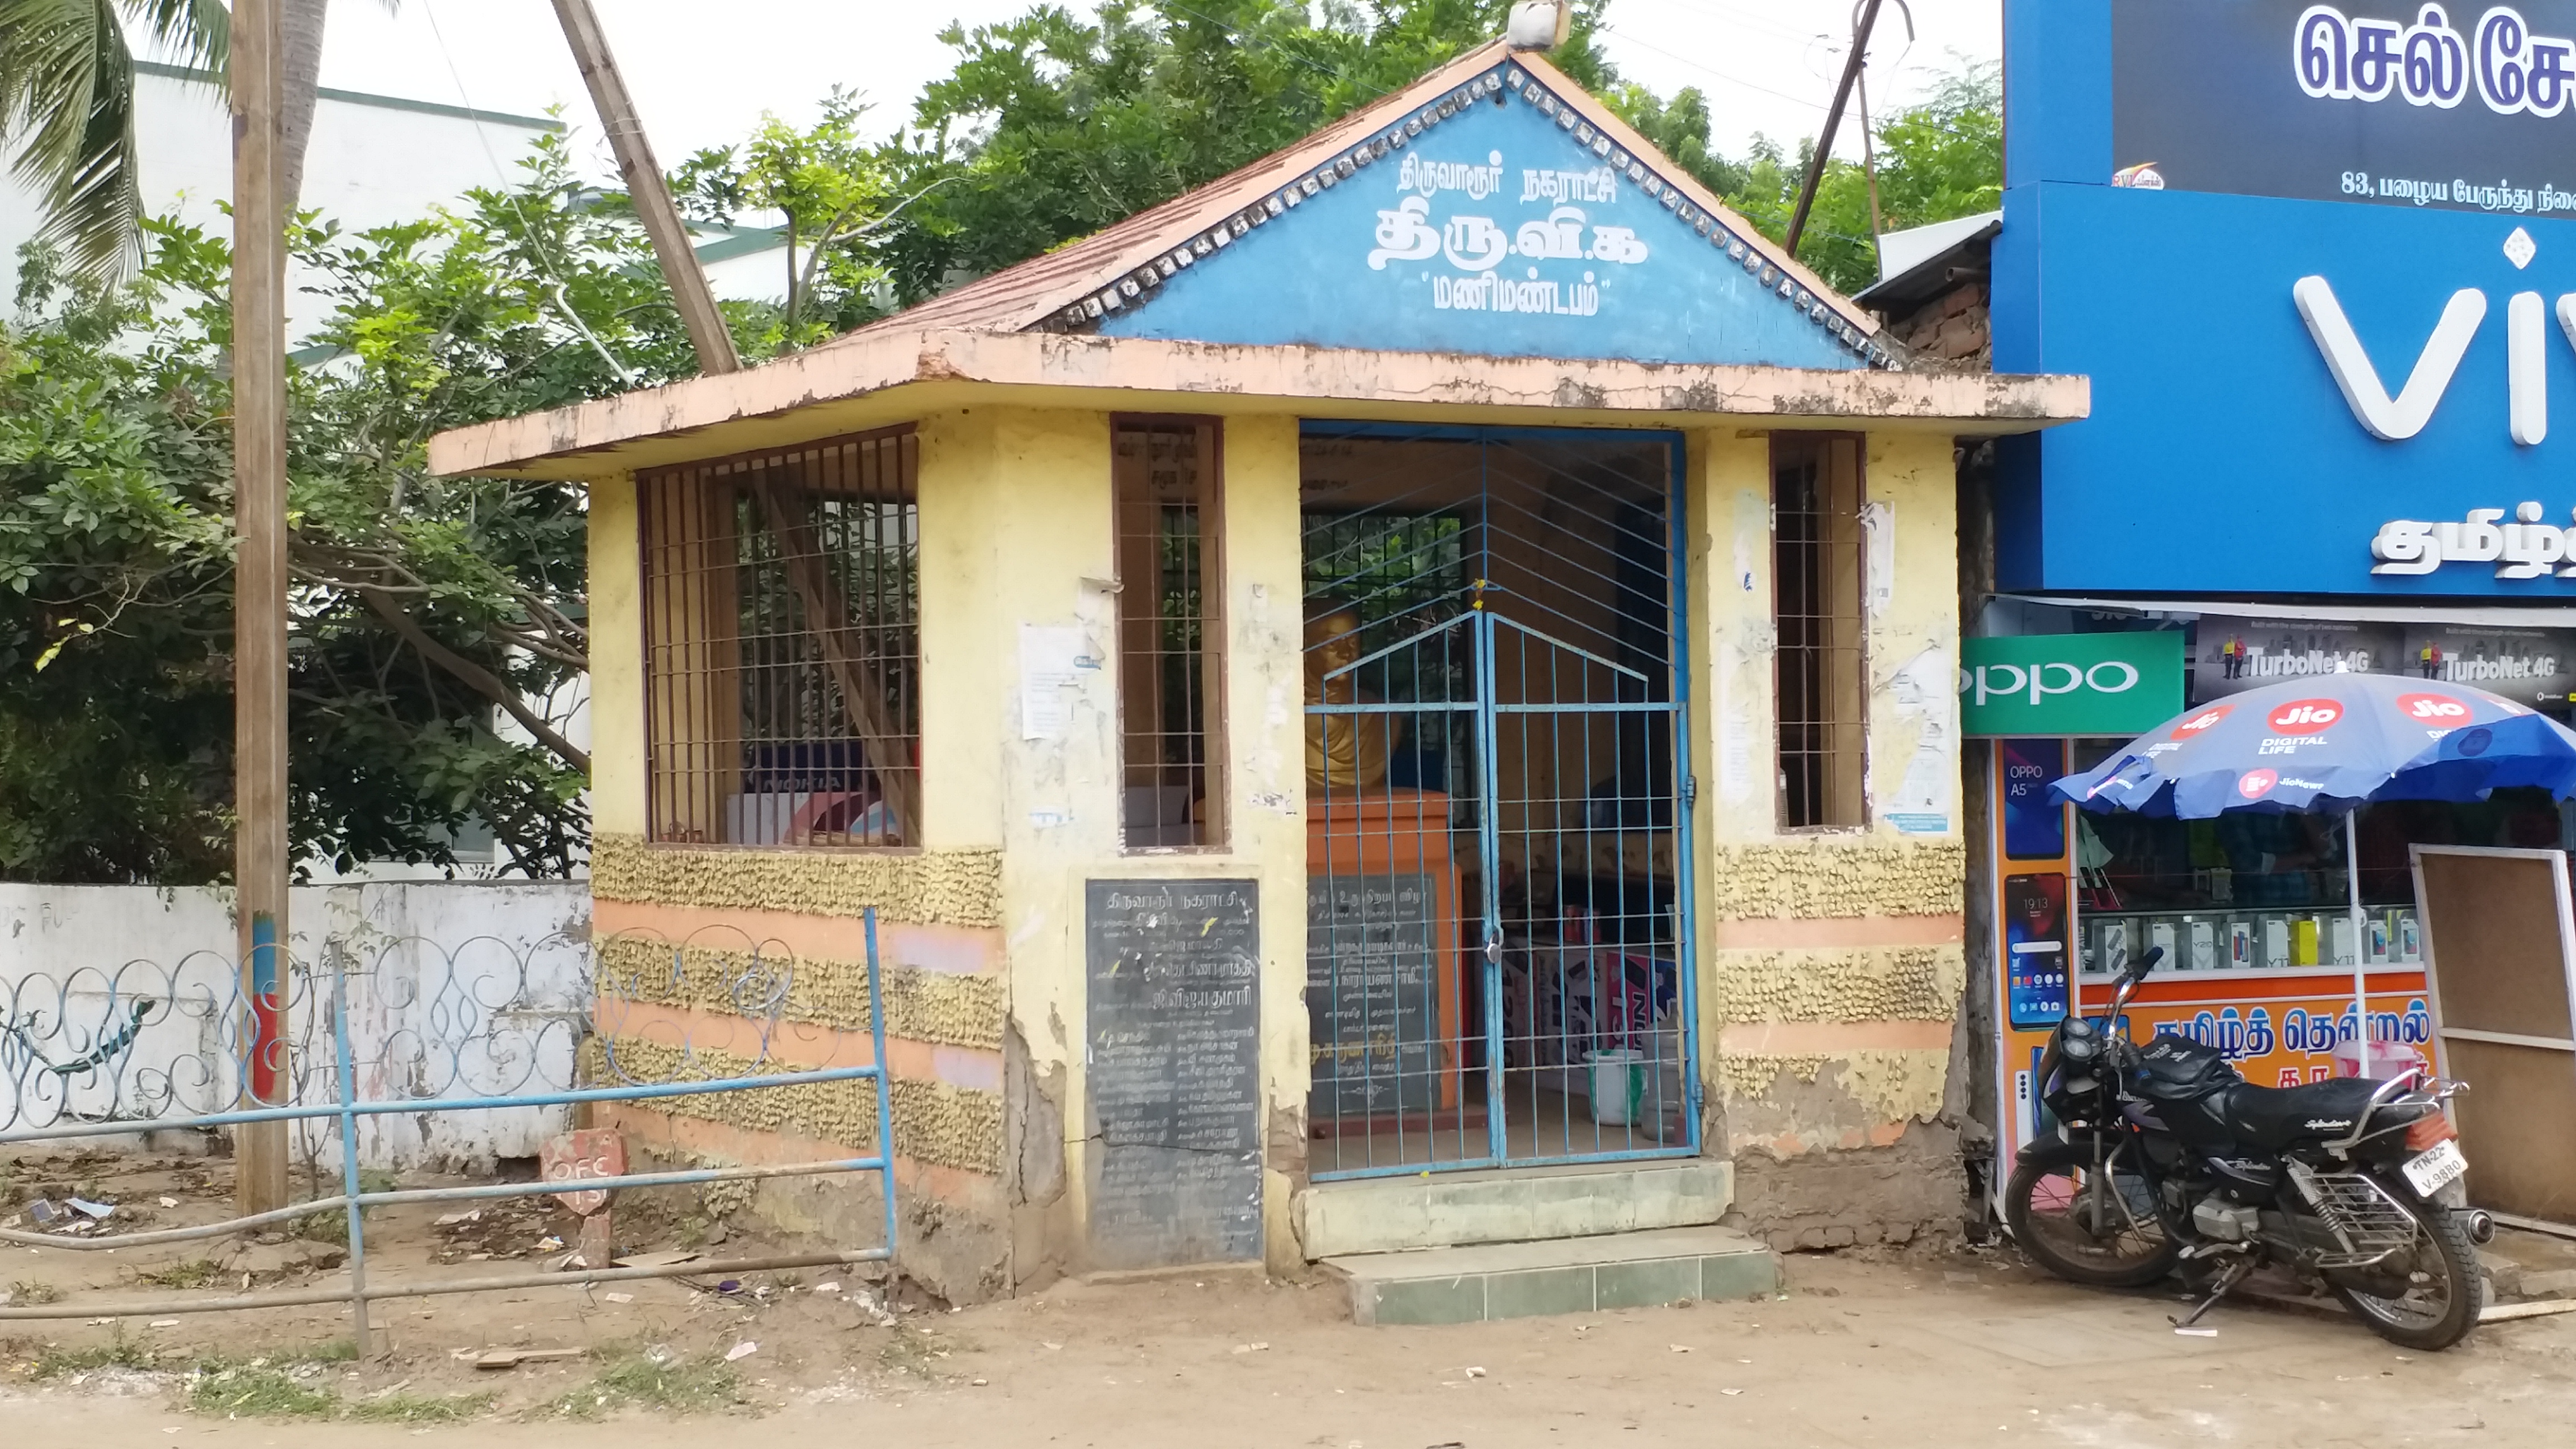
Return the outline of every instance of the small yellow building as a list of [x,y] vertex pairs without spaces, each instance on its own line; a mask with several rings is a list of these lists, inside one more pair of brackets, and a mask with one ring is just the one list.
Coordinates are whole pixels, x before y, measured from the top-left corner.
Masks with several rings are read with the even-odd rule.
[[[795,953],[788,1012],[813,1032],[865,1041],[859,912],[881,913],[904,1272],[957,1301],[1007,1294],[1067,1271],[1265,1259],[1274,1269],[1395,1249],[1576,1239],[1732,1222],[1783,1248],[1902,1237],[1957,1217],[1963,847],[1954,676],[1959,627],[1954,448],[2083,415],[2083,380],[1919,371],[1860,312],[1782,254],[1538,55],[1490,46],[1201,191],[817,349],[750,369],[440,436],[437,471],[578,479],[590,487],[596,930],[687,939],[717,925]],[[875,1140],[857,1092],[686,1099],[618,1115],[638,1146],[669,1159],[782,1160]],[[871,1188],[831,1180],[763,1188],[762,1210],[809,1229],[866,1232]],[[1382,1317],[1504,1313],[1501,1289],[1468,1305],[1385,1298]]]

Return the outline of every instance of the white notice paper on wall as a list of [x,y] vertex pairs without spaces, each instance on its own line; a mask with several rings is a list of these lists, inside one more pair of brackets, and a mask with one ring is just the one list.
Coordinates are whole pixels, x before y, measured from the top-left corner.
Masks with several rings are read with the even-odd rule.
[[1892,504],[1881,500],[1864,503],[1860,516],[1866,548],[1864,571],[1867,613],[1873,618],[1883,617],[1892,602],[1895,567],[1895,533]]
[[1077,669],[1094,663],[1085,657],[1083,630],[1077,626],[1043,626],[1024,623],[1020,626],[1020,697],[1024,740],[1061,740],[1067,727],[1072,700],[1068,692],[1075,686]]

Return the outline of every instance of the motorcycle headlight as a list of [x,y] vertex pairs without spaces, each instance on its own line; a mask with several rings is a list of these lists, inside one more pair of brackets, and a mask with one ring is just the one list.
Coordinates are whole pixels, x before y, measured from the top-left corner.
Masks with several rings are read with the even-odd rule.
[[2070,1063],[2089,1064],[2099,1055],[2099,1041],[2088,1023],[2078,1018],[2067,1021],[2062,1027],[2060,1045],[2062,1054]]

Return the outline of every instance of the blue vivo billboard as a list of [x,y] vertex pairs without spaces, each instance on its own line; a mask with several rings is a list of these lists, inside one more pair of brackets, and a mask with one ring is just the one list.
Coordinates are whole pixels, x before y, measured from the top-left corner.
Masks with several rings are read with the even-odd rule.
[[2006,221],[1994,244],[1993,323],[1997,370],[2091,374],[2094,409],[2088,421],[2006,443],[1998,527],[1999,580],[2009,589],[2154,593],[2474,596],[2576,603],[2576,0],[2471,7],[2361,0],[2336,7],[2293,0],[2006,0]]

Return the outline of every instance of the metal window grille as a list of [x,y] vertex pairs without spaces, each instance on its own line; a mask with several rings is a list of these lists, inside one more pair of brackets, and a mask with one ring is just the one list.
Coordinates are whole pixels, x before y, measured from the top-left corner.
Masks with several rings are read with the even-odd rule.
[[1862,473],[1858,438],[1830,436],[1776,437],[1773,445],[1777,732],[1780,814],[1788,828],[1850,827],[1865,824]]
[[900,429],[640,474],[651,837],[656,840],[775,846],[900,846],[920,842],[917,440]]
[[1214,422],[1184,419],[1122,422],[1115,428],[1113,454],[1115,530],[1119,579],[1120,687],[1123,774],[1122,837],[1126,849],[1223,845],[1225,839],[1223,759],[1223,649],[1220,434]]

